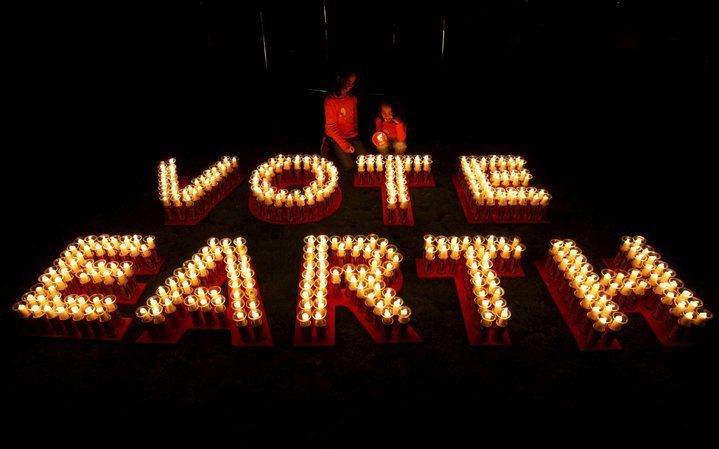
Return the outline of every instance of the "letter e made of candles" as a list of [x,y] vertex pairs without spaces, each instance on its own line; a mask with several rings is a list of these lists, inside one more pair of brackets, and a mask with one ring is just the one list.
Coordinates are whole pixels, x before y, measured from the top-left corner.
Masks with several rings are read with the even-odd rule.
[[366,236],[362,235],[329,236],[323,235],[305,237],[298,295],[297,316],[295,327],[295,346],[333,346],[335,342],[335,316],[337,307],[344,307],[354,315],[376,344],[421,342],[421,338],[409,323],[412,311],[398,295],[402,285],[401,263],[403,259],[397,248],[384,238],[371,234]]
[[432,160],[429,155],[399,156],[390,155],[386,157],[379,155],[359,155],[356,160],[358,171],[354,179],[355,187],[381,187],[383,221],[384,225],[413,226],[414,220],[408,187],[435,187],[435,182],[431,170]]
[[154,236],[128,235],[91,235],[77,239],[67,247],[44,273],[38,278],[38,282],[13,305],[13,309],[21,319],[20,334],[60,338],[79,338],[120,341],[133,320],[122,317],[118,308],[119,304],[135,304],[147,285],[137,281],[138,275],[149,275],[158,273],[163,260],[158,256]]
[[547,209],[552,196],[545,190],[528,186],[533,177],[525,167],[526,161],[519,156],[505,155],[491,155],[487,156],[460,156],[460,169],[458,175],[453,175],[452,180],[457,192],[465,217],[469,223],[547,223]]
[[177,344],[187,330],[229,330],[233,346],[272,346],[272,338],[256,275],[252,265],[245,238],[238,237],[234,239],[226,238],[210,238],[205,245],[170,276],[163,285],[157,288],[155,294],[147,299],[146,304],[136,309],[136,315],[144,327],[143,333],[137,341],[141,343]]

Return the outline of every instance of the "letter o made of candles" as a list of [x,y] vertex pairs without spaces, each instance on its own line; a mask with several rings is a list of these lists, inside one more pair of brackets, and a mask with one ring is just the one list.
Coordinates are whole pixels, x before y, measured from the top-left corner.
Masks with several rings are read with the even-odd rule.
[[511,313],[504,295],[506,291],[500,285],[501,278],[525,277],[520,262],[522,255],[526,249],[518,237],[474,236],[437,236],[428,234],[424,236],[424,257],[415,260],[418,278],[452,278],[455,283],[468,339],[470,345],[485,346],[511,345],[511,341],[507,329]]
[[249,207],[252,214],[259,219],[270,223],[281,224],[297,224],[320,221],[336,212],[340,207],[342,198],[339,183],[339,173],[334,163],[317,155],[284,155],[280,154],[259,166],[250,176],[251,195],[249,199]]
[[402,285],[401,263],[403,258],[395,246],[386,239],[371,235],[349,235],[343,236],[309,235],[304,240],[302,267],[299,284],[297,314],[295,328],[295,346],[333,346],[335,342],[335,314],[337,307],[345,307],[355,316],[376,344],[399,343],[416,343],[422,340],[409,323],[412,312],[398,295]]
[[379,155],[359,155],[356,160],[358,171],[354,179],[355,187],[381,187],[383,221],[384,225],[414,226],[414,220],[409,193],[409,187],[434,187],[435,183],[431,170],[432,158],[428,155],[398,156],[390,155],[386,157]]
[[528,186],[533,177],[525,167],[525,160],[519,156],[505,155],[491,155],[487,156],[461,156],[459,174],[451,176],[465,216],[469,223],[547,223],[547,209],[552,196],[545,190]]
[[177,344],[187,330],[223,330],[230,331],[233,346],[272,346],[272,338],[257,279],[244,237],[233,238],[210,238],[202,248],[173,272],[148,300],[144,305],[136,309],[136,315],[144,326],[144,331],[137,341],[141,343]]
[[12,308],[23,321],[21,333],[27,335],[61,338],[76,338],[118,341],[122,339],[132,320],[128,318],[122,318],[118,308],[118,304],[135,304],[145,288],[145,284],[136,281],[136,275],[158,273],[163,260],[158,256],[154,236],[128,235],[91,235],[77,239],[67,247],[46,271],[38,278],[38,282]]
[[158,169],[158,184],[159,196],[164,208],[165,225],[194,225],[203,220],[215,206],[231,193],[239,184],[242,180],[236,157],[225,156],[212,165],[199,176],[189,181],[178,176],[175,158],[160,162]]

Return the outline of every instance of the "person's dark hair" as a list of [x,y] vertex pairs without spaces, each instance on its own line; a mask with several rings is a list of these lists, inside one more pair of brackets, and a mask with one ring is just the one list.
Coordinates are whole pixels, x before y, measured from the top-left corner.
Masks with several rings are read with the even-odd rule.
[[405,118],[404,110],[400,102],[394,99],[390,98],[384,98],[378,103],[377,108],[377,113],[376,111],[377,116],[381,116],[381,108],[384,106],[388,106],[392,109],[393,113],[396,118],[400,118],[402,121],[406,121]]
[[[349,66],[342,66],[337,69],[335,76],[330,84],[329,92],[335,95],[339,95],[341,89],[345,81],[353,74],[357,77],[357,72]],[[352,94],[355,89],[353,88],[350,94]]]

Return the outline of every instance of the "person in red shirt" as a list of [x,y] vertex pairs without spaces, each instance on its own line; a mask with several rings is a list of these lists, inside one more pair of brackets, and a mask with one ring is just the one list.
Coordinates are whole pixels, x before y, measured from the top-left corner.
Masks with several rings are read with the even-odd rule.
[[364,155],[368,153],[359,137],[357,107],[357,98],[352,91],[355,85],[357,78],[356,74],[350,70],[337,76],[335,88],[328,93],[324,101],[325,117],[325,132],[330,147],[345,170],[353,170],[355,166],[354,158],[358,154]]
[[404,154],[407,148],[406,139],[406,128],[404,122],[395,114],[393,106],[387,102],[380,103],[380,115],[375,120],[375,124],[376,132],[382,132],[385,136],[377,147],[378,151],[382,154],[387,154],[392,148],[395,154]]

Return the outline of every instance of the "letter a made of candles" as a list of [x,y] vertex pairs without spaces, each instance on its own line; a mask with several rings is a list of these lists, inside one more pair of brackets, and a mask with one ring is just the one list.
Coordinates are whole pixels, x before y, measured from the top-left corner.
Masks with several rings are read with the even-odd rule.
[[[233,346],[272,346],[272,340],[255,272],[252,266],[245,238],[238,237],[234,239],[226,238],[210,238],[205,245],[170,276],[165,281],[165,285],[158,287],[154,295],[147,299],[146,304],[136,309],[136,314],[145,328],[138,342],[145,343],[177,343],[188,329],[230,330]],[[226,283],[227,289],[222,288]]]

